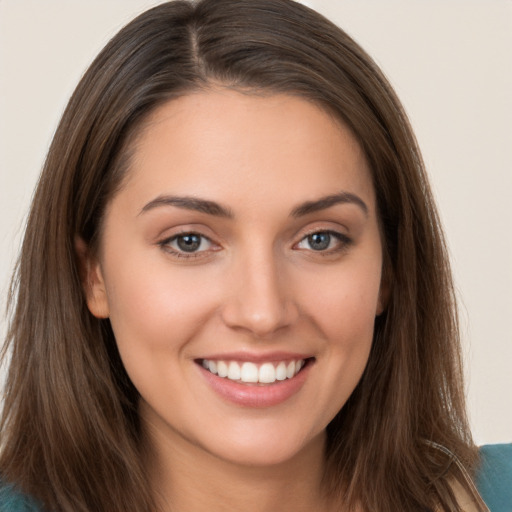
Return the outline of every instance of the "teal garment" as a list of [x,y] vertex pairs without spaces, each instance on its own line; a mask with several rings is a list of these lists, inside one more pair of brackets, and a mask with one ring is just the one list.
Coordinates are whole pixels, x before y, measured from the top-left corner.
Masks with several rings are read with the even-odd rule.
[[485,445],[480,448],[481,462],[479,470],[476,477],[476,484],[480,494],[487,505],[491,512],[512,512],[512,443],[510,444],[503,444]]
[[[497,444],[493,445],[486,445],[480,448],[481,462],[476,478],[476,485],[481,495],[491,512],[512,512],[512,444]],[[0,486],[0,512],[43,512],[31,499],[14,491],[11,485]]]
[[0,488],[0,512],[42,512],[42,510],[37,506],[33,500],[13,490],[13,487],[9,485],[2,485]]

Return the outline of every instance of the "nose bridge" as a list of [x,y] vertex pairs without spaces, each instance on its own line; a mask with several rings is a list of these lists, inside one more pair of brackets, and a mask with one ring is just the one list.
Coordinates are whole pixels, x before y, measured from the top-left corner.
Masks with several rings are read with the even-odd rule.
[[272,246],[258,244],[239,252],[232,265],[231,272],[229,299],[224,308],[224,319],[227,325],[233,328],[244,329],[259,337],[266,336],[292,323],[297,318],[297,311],[292,299],[286,279],[286,274]]

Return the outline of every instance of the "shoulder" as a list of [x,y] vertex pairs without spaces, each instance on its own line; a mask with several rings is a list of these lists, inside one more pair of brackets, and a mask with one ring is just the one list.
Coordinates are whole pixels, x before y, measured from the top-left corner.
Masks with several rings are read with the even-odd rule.
[[8,485],[0,482],[0,512],[42,512],[31,499],[26,496],[15,491],[12,485]]
[[503,444],[485,445],[480,448],[480,465],[476,477],[476,484],[481,495],[491,512],[510,512],[512,509],[512,443],[508,444]]

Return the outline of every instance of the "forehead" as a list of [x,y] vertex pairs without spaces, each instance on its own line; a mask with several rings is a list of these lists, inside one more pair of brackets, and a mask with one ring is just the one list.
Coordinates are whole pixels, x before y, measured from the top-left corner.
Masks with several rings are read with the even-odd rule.
[[324,110],[311,102],[296,96],[281,94],[261,96],[224,89],[194,93],[171,100],[154,111],[141,128],[131,148],[131,159],[125,187],[149,198],[160,193],[190,194],[217,199],[233,196],[263,202],[272,198],[301,196],[297,200],[311,199],[349,188],[366,196],[366,201],[373,202],[373,189],[370,172],[364,154],[355,138],[347,127]]

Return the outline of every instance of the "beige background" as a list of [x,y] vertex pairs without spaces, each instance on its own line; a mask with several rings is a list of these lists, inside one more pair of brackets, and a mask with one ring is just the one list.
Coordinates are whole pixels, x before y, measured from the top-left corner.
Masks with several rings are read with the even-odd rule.
[[[409,114],[425,158],[448,237],[461,305],[461,317],[468,378],[467,387],[471,419],[477,443],[512,441],[512,71],[512,2],[508,0],[393,0],[314,0],[305,2],[331,18],[363,45],[382,67],[395,87]],[[8,281],[18,248],[28,205],[48,144],[71,91],[90,61],[112,35],[135,15],[158,1],[137,0],[0,0],[0,307],[4,308]],[[4,317],[0,321],[0,338],[5,334],[6,323]]]

